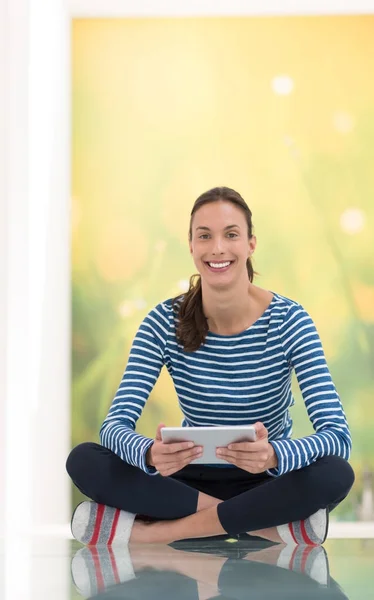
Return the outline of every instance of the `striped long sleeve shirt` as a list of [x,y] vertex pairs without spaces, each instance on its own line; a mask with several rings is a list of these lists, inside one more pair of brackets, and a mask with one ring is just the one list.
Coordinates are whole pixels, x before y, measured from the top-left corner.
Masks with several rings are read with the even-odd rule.
[[[149,312],[140,325],[132,344],[128,362],[117,392],[100,430],[101,444],[111,450],[127,463],[140,468],[150,475],[158,473],[154,467],[147,466],[145,457],[154,440],[139,434],[134,429],[164,364],[171,376],[183,415],[182,427],[196,426],[250,425],[260,420],[268,430],[268,440],[274,448],[278,461],[278,466],[266,472],[276,477],[306,466],[327,455],[337,455],[349,460],[352,443],[345,413],[328,368],[319,336],[312,318],[300,304],[274,292],[273,299],[263,315],[247,329],[236,335],[225,336],[208,332],[205,343],[193,352],[185,352],[175,336],[177,319],[170,299],[159,304]],[[315,433],[298,439],[292,439],[292,421],[289,411],[294,402],[291,386],[291,376],[294,369],[307,412]]]

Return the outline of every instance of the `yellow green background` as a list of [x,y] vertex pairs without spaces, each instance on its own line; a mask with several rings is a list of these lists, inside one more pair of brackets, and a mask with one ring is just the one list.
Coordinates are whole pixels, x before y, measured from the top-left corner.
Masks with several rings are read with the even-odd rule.
[[[353,436],[352,464],[358,477],[349,498],[333,513],[332,518],[349,521],[362,518],[363,473],[368,486],[374,467],[374,244],[373,240],[374,136],[374,17],[333,16],[329,17],[74,19],[72,33],[72,299],[73,306],[72,389],[72,446],[87,440],[98,441],[98,432],[122,376],[133,337],[142,319],[158,302],[182,292],[195,269],[188,251],[187,236],[190,210],[198,194],[222,184],[238,190],[252,209],[258,243],[254,258],[256,284],[301,302],[316,322],[335,384],[343,401]],[[153,438],[157,424],[180,425],[181,415],[170,376],[163,370],[140,420],[137,430]],[[296,381],[293,413],[295,438],[312,432]],[[279,77],[293,88],[288,94],[277,93]]]

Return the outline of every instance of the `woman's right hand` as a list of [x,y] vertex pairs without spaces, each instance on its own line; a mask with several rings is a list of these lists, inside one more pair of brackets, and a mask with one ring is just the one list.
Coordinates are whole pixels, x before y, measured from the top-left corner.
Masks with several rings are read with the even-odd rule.
[[202,456],[203,450],[203,446],[195,446],[194,442],[163,443],[161,436],[161,429],[166,425],[160,424],[157,428],[156,438],[152,446],[148,451],[146,460],[148,466],[154,466],[162,476],[168,476],[180,470],[197,458]]

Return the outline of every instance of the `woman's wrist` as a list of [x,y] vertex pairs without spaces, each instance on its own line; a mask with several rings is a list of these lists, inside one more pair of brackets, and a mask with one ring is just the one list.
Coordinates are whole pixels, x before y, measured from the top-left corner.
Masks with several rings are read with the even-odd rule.
[[272,444],[268,443],[268,458],[267,465],[266,469],[270,469],[278,467],[278,459],[276,453]]
[[152,452],[153,443],[152,445],[148,450],[146,454],[146,456],[145,461],[147,466],[155,467],[152,459],[152,455],[151,450]]

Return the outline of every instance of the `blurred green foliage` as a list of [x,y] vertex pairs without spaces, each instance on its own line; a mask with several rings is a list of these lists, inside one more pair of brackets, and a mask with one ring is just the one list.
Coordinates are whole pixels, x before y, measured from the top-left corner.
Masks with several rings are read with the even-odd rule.
[[[187,249],[188,214],[197,195],[215,185],[227,185],[241,192],[252,210],[258,243],[255,255],[256,284],[301,302],[314,319],[321,337],[333,379],[342,399],[353,436],[352,464],[356,473],[356,483],[347,500],[335,510],[332,517],[349,521],[359,518],[363,491],[363,470],[374,471],[373,431],[374,423],[374,201],[374,79],[367,76],[372,71],[373,17],[353,17],[238,19],[76,20],[73,27],[73,72],[72,331],[72,447],[83,441],[98,441],[98,432],[119,384],[137,327],[149,310],[162,300],[179,294],[195,269]],[[177,426],[181,416],[173,386],[164,368],[138,424],[137,431],[152,437],[159,422]],[[294,381],[294,437],[310,434],[311,429],[298,386]],[[294,91],[284,96],[274,92],[274,76],[285,71],[293,78]],[[73,488],[74,506],[82,496]]]

